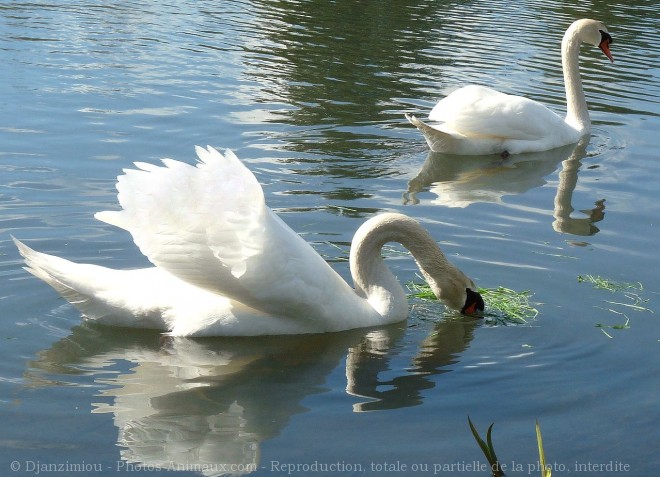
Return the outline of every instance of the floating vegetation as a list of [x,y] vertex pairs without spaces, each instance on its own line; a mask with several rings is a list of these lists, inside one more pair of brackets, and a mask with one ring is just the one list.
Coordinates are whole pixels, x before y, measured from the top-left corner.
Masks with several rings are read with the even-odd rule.
[[539,310],[530,304],[529,298],[533,295],[531,291],[527,290],[519,292],[503,287],[496,288],[479,288],[479,292],[484,300],[488,305],[488,312],[484,314],[485,317],[502,324],[511,323],[525,323],[529,320],[537,318]]
[[642,291],[644,286],[639,282],[634,283],[628,282],[618,282],[607,279],[597,275],[596,276],[587,274],[588,275],[578,275],[577,279],[579,283],[587,282],[592,284],[595,289],[603,289],[614,292],[632,289]]
[[[504,287],[498,287],[496,288],[479,288],[478,291],[481,295],[486,305],[486,309],[483,314],[484,318],[489,322],[493,324],[523,324],[532,319],[536,318],[539,312],[530,302],[529,299],[533,294],[529,291],[518,292]],[[409,297],[425,300],[438,300],[427,283],[410,282],[407,286],[410,291]]]
[[600,276],[588,275],[579,275],[577,279],[579,283],[591,283],[594,289],[599,289],[608,291],[613,294],[617,294],[623,298],[616,301],[612,300],[602,300],[608,305],[606,309],[609,312],[621,316],[626,320],[622,323],[610,324],[597,323],[595,326],[601,330],[609,339],[614,337],[604,329],[608,328],[612,330],[622,330],[630,328],[630,319],[625,313],[614,308],[622,307],[628,311],[647,312],[653,313],[653,311],[644,305],[650,300],[642,296],[644,288],[641,282],[619,282],[607,279]]
[[630,321],[628,317],[624,314],[610,309],[609,311],[625,316],[625,323],[622,324],[606,325],[599,323],[596,324],[596,327],[601,329],[601,330],[608,338],[612,339],[614,337],[608,333],[604,328],[610,328],[614,330],[629,329],[630,327],[629,323]]
[[436,296],[428,284],[424,283],[412,282],[412,281],[407,284],[408,291],[412,292],[408,294],[409,299],[410,297],[417,298],[423,300],[437,300]]
[[[336,242],[330,241],[323,241],[321,242],[312,243],[312,245],[317,252],[327,261],[336,262],[349,262],[351,243]],[[385,244],[382,248],[381,253],[385,258],[410,257],[410,252],[395,244]],[[322,251],[323,247],[328,247],[337,252],[332,254]]]

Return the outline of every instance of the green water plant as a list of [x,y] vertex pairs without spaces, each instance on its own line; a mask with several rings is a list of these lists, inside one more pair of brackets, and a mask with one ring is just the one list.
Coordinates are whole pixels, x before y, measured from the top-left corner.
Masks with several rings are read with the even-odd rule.
[[479,290],[484,300],[488,305],[488,313],[484,316],[493,318],[495,321],[505,323],[525,323],[529,320],[536,318],[539,312],[530,302],[532,292],[528,290],[522,291],[516,291],[502,286],[495,288],[480,288]]
[[492,441],[492,431],[494,424],[493,422],[488,428],[486,436],[486,441],[483,440],[476,429],[469,416],[468,417],[468,422],[472,433],[488,462],[490,466],[490,470],[493,477],[504,477],[505,474],[495,452]]
[[[499,324],[523,324],[532,319],[536,318],[539,312],[530,301],[532,294],[530,291],[517,291],[503,287],[495,288],[478,288],[478,291],[481,295],[486,305],[486,310],[483,317],[492,323]],[[406,285],[410,292],[408,297],[424,300],[438,300],[430,288],[426,283],[415,282],[411,282]]]
[[588,275],[578,275],[577,279],[579,283],[584,283],[582,282],[591,283],[595,289],[602,289],[614,292],[632,289],[642,291],[643,289],[641,282],[619,282],[604,278],[600,276],[587,274]]
[[536,420],[536,427],[535,425],[539,457],[539,465],[541,472],[541,477],[551,477],[551,467],[546,464],[545,452],[544,451],[542,437],[540,427],[538,420]]
[[630,329],[630,319],[623,313],[610,309],[609,311],[613,312],[613,313],[621,315],[625,318],[625,322],[617,324],[609,325],[598,323],[596,325],[597,328],[600,328],[603,333],[610,338],[614,337],[605,331],[605,327],[614,330]]
[[[505,477],[504,467],[497,458],[492,441],[492,431],[494,424],[489,425],[486,436],[486,442],[480,435],[468,415],[468,423],[473,436],[487,460],[490,466],[490,471],[493,477]],[[552,466],[547,464],[539,422],[537,419],[535,427],[539,456],[538,466],[541,473],[541,477],[551,477],[552,473]]]
[[606,311],[623,317],[626,320],[622,323],[608,324],[596,323],[596,327],[600,329],[608,338],[613,338],[612,334],[608,333],[605,329],[618,330],[630,329],[630,318],[623,312],[616,309],[622,307],[627,310],[632,311],[653,313],[654,312],[645,305],[649,300],[642,295],[644,288],[641,282],[620,282],[612,280],[596,275],[580,275],[577,277],[578,283],[590,283],[594,289],[605,290],[622,298],[615,300],[603,300],[607,305]]

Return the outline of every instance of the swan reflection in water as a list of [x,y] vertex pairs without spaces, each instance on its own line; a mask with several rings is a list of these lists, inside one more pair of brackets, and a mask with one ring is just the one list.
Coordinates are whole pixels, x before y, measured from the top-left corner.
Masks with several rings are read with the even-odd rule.
[[[276,436],[286,428],[291,418],[307,410],[301,403],[307,396],[328,392],[326,381],[333,370],[345,363],[347,400],[358,399],[352,406],[355,412],[397,408],[421,404],[427,391],[435,386],[432,376],[449,371],[448,365],[456,362],[471,340],[479,319],[461,316],[447,318],[433,325],[430,333],[420,344],[407,342],[411,339],[404,322],[381,328],[334,333],[275,337],[197,339],[164,337],[154,332],[121,329],[85,324],[75,327],[71,335],[43,351],[29,364],[28,379],[35,385],[43,385],[55,374],[59,384],[66,374],[93,375],[96,383],[102,385],[103,402],[94,404],[93,413],[111,413],[117,431],[122,462],[166,468],[198,468],[205,476],[220,475],[231,469],[235,475],[260,469],[260,443]],[[405,360],[405,365],[391,366],[392,360]],[[392,378],[391,369],[407,369]]]
[[589,138],[585,137],[578,143],[543,152],[515,155],[502,160],[499,156],[459,156],[437,153],[430,151],[425,162],[415,178],[409,181],[407,192],[403,196],[404,205],[420,203],[417,194],[427,189],[437,196],[432,203],[449,207],[466,207],[472,203],[483,202],[501,203],[504,196],[520,194],[546,184],[545,178],[556,170],[560,162],[561,167],[553,211],[553,229],[558,232],[581,236],[595,235],[600,230],[593,224],[604,219],[605,199],[596,200],[593,208],[579,211],[586,215],[582,217],[573,217],[572,196],[577,184],[581,161],[586,155]]

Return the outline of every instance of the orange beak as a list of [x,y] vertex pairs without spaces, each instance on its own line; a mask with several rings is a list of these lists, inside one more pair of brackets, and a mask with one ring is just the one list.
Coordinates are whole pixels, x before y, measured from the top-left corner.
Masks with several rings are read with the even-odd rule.
[[604,38],[599,45],[599,47],[613,64],[614,60],[609,48],[609,44],[611,43],[611,39],[607,38]]

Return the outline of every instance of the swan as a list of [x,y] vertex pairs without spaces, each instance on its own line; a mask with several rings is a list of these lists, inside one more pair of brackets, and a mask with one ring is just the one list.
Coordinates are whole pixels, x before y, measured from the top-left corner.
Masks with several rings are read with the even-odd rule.
[[136,244],[154,266],[130,270],[118,270],[90,264],[80,264],[36,251],[14,238],[19,251],[25,260],[25,269],[51,286],[80,310],[86,319],[108,325],[157,329],[174,336],[243,336],[331,332],[403,321],[408,313],[406,294],[381,257],[381,248],[387,242],[399,242],[410,251],[437,297],[450,307],[469,315],[484,309],[484,303],[472,280],[448,261],[428,232],[414,219],[398,213],[384,213],[370,218],[356,231],[350,252],[350,265],[354,288],[341,278],[310,245],[284,223],[266,204],[261,186],[246,166],[229,149],[224,155],[210,147],[195,147],[199,160],[196,166],[166,158],[161,165],[138,162],[117,179],[118,200],[123,210],[97,212],[94,218],[129,231]]
[[562,118],[542,104],[524,97],[505,94],[483,86],[471,85],[460,88],[438,102],[428,115],[433,124],[428,124],[407,113],[406,118],[422,132],[432,151],[463,155],[498,154],[503,155],[542,151],[574,143],[590,132],[590,119],[579,70],[579,50],[582,43],[598,46],[610,61],[614,61],[609,46],[613,41],[604,23],[591,19],[581,19],[572,23],[566,31],[561,44],[562,63],[566,94],[567,108],[566,118]]

